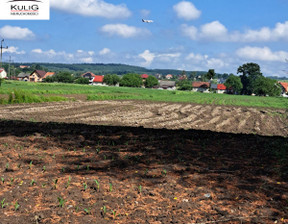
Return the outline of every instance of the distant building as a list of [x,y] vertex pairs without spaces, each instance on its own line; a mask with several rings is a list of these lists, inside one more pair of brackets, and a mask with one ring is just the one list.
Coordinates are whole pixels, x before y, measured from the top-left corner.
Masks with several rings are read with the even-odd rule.
[[177,79],[182,80],[187,80],[187,76],[186,75],[182,75]]
[[141,77],[142,79],[146,79],[150,76],[146,74],[142,74]]
[[35,70],[30,74],[29,79],[29,81],[32,82],[41,82],[45,76],[46,75],[46,71],[40,70]]
[[0,68],[0,78],[7,78],[7,74],[4,68]]
[[210,84],[209,82],[193,82],[192,85],[192,91],[197,92],[209,92]]
[[159,82],[159,86],[158,84],[157,88],[160,89],[175,90],[176,88],[176,82],[174,81],[170,81],[160,80]]
[[225,93],[226,91],[226,86],[223,84],[211,84],[211,87],[210,88],[217,93]]
[[103,81],[104,79],[104,75],[95,75],[95,76],[92,80],[92,82],[90,82],[92,86],[93,85],[104,86],[105,85]]
[[48,78],[46,77],[51,77],[55,75],[55,72],[48,72],[44,75],[43,79]]
[[94,73],[90,72],[87,72],[83,74],[82,73],[81,77],[88,78],[89,80],[93,80],[93,79],[96,75]]
[[168,74],[164,77],[167,79],[172,79],[173,77],[173,75],[172,74]]
[[19,68],[22,69],[26,68],[30,68],[30,66],[22,65],[20,65]]
[[29,81],[29,77],[30,75],[31,74],[22,72],[18,74],[17,79],[17,80],[22,81]]
[[282,90],[282,94],[284,94],[288,93],[288,83],[284,82],[278,82],[280,85]]
[[155,75],[155,76],[157,79],[161,79],[162,78],[162,74],[158,73],[156,74]]

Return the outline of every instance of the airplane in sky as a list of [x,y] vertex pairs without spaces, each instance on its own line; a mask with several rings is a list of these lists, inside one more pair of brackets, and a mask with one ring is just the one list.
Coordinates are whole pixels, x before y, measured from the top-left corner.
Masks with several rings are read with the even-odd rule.
[[155,21],[151,20],[146,20],[142,19],[142,22],[149,23],[153,23]]

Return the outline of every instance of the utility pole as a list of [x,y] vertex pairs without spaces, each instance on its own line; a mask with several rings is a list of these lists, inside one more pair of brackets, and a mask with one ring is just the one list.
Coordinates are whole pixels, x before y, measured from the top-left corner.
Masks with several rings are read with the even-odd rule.
[[[11,61],[12,63],[15,61],[11,60],[11,56],[9,56],[9,62],[8,73],[8,77],[12,78],[11,77]],[[14,69],[14,71],[15,71],[15,70]],[[15,75],[14,74],[14,76],[15,76]]]
[[1,52],[1,56],[0,67],[2,67],[2,49],[8,49],[8,46],[4,47],[3,46],[4,39],[2,39],[1,42],[1,47],[0,45]]

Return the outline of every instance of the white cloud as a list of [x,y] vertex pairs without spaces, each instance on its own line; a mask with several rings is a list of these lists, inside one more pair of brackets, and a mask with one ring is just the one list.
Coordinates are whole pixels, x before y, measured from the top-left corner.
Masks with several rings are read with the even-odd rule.
[[93,58],[92,57],[88,57],[86,58],[82,58],[81,57],[80,62],[87,63],[93,63]]
[[184,23],[181,27],[181,30],[183,35],[188,37],[193,40],[197,40],[198,38],[198,30],[197,28],[193,26],[189,26],[185,24]]
[[108,48],[103,48],[100,52],[99,50],[99,55],[106,55],[110,53],[112,51]]
[[102,0],[80,0],[82,1],[74,0],[64,0],[60,1],[56,0],[51,0],[50,4],[52,8],[53,8],[71,13],[78,14],[85,16],[94,16],[107,18],[112,19],[123,18],[127,18],[131,16],[131,13],[125,4],[116,5],[114,4],[108,3]]
[[40,49],[35,49],[31,50],[32,53],[36,53],[40,54],[44,52]]
[[220,58],[210,58],[212,59],[208,59],[207,62],[207,67],[209,68],[213,68],[220,69],[224,67],[228,66],[228,64],[226,64],[224,60]]
[[284,23],[277,23],[274,28],[263,27],[257,30],[249,29],[241,33],[240,31],[230,31],[222,24],[218,21],[213,21],[213,22],[205,24],[198,28],[194,26],[189,26],[185,24],[181,25],[181,30],[183,35],[188,37],[193,40],[204,40],[223,42],[269,42],[284,41],[288,41],[288,20]]
[[229,63],[226,62],[227,60],[225,56],[226,55],[220,55],[216,57],[211,57],[211,58],[206,54],[196,54],[192,52],[185,58],[189,63],[191,65],[194,67],[198,68],[193,70],[205,70],[203,71],[210,69],[223,70],[223,68],[227,68],[229,67]]
[[165,62],[171,62],[171,60],[178,58],[181,56],[181,53],[166,53],[162,54],[158,54],[156,55],[159,60]]
[[268,27],[264,27],[258,30],[248,30],[243,34],[238,35],[238,40],[241,39],[245,42],[257,42],[261,41],[265,42],[270,41],[282,41],[280,40],[288,41],[288,21],[284,22],[286,23],[277,23],[273,29],[272,29]]
[[27,28],[23,28],[16,26],[10,26],[8,25],[1,28],[0,29],[0,36],[5,39],[23,40],[31,40],[35,38],[35,36],[33,32]]
[[266,47],[261,48],[259,47],[254,47],[246,46],[246,47],[238,49],[236,52],[236,55],[242,58],[253,60],[268,61],[273,61],[284,62],[287,57],[288,59],[288,52],[282,51],[277,51],[273,52],[270,48]]
[[202,25],[199,29],[194,26],[189,26],[185,24],[182,25],[181,28],[183,34],[193,40],[202,40],[221,41],[227,41],[228,39],[228,31],[226,27],[218,21],[213,21],[213,22]]
[[148,50],[145,50],[144,52],[138,55],[138,57],[145,60],[144,64],[143,62],[142,65],[143,66],[149,66],[153,63],[152,62],[156,61],[156,63],[159,62],[170,63],[168,64],[174,63],[179,57],[180,59],[181,53],[177,52],[173,53],[153,53]]
[[9,45],[8,49],[3,48],[5,49],[1,50],[4,52],[2,53],[8,53],[20,55],[27,53],[26,52],[22,50],[23,51],[18,51],[19,48],[18,47],[10,46]]
[[182,1],[177,4],[173,6],[173,8],[179,18],[182,18],[186,20],[193,20],[199,18],[201,14],[201,10],[200,12],[191,2],[187,1]]
[[228,31],[226,27],[218,21],[214,21],[210,23],[208,23],[206,24],[201,27],[200,34],[201,32],[200,36],[205,39],[210,39],[217,40],[221,41],[226,39]]
[[143,36],[150,35],[150,31],[146,29],[138,28],[133,26],[129,26],[125,24],[106,24],[108,25],[104,25],[101,29],[102,32],[107,34],[111,36],[115,35],[118,36],[125,38],[129,38],[139,36]]
[[208,56],[209,55],[205,55],[190,53],[186,58],[186,60],[190,60],[198,62],[205,60],[207,60]]
[[150,52],[149,50],[145,50],[143,53],[139,54],[139,57],[144,59],[145,61],[145,62],[141,64],[144,66],[150,66],[153,61],[155,57],[155,54]]
[[47,61],[57,63],[57,62],[66,63],[80,63],[78,62],[85,63],[93,63],[96,59],[92,56],[96,53],[93,51],[85,51],[80,49],[75,51],[74,53],[68,53],[64,51],[55,51],[54,49],[46,50],[47,51],[37,48],[39,49],[35,49],[31,50],[31,54],[29,57],[33,59],[31,60],[42,61]]
[[41,49],[35,49],[31,50],[32,55],[30,56],[37,54],[36,58],[38,59],[36,60],[41,60],[45,59],[46,62],[48,57],[49,59],[49,61],[52,62],[62,61],[66,61],[66,62],[74,58],[74,55],[72,54],[67,53],[64,51],[58,51],[58,52],[53,49],[47,50],[48,51],[44,51]]

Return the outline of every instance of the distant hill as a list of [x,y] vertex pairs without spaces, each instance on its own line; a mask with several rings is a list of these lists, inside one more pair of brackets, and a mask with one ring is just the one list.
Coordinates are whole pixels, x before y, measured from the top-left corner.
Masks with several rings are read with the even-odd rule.
[[283,77],[271,76],[266,77],[268,78],[281,81],[281,80],[285,80],[284,81],[288,80],[288,77]]
[[[72,73],[77,74],[83,73],[89,71],[94,73],[95,74],[103,75],[108,74],[114,74],[121,75],[129,73],[145,74],[152,75],[160,74],[165,75],[169,74],[176,75],[180,75],[182,71],[181,70],[169,69],[149,69],[142,67],[123,64],[104,64],[100,63],[94,64],[86,64],[88,63],[80,64],[71,64],[51,63],[36,63],[39,65],[45,68],[50,71],[56,72],[63,71],[68,71]],[[30,66],[37,64],[35,63],[14,63],[13,65],[17,67],[21,65],[25,65]],[[195,71],[197,75],[201,75],[202,74],[207,73],[207,71]],[[192,73],[192,71],[186,71],[187,76],[188,75]]]

